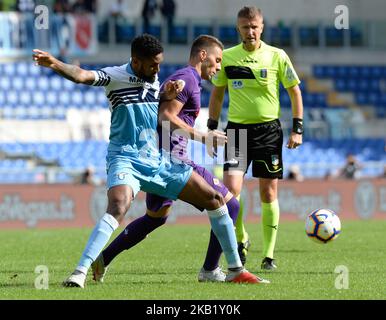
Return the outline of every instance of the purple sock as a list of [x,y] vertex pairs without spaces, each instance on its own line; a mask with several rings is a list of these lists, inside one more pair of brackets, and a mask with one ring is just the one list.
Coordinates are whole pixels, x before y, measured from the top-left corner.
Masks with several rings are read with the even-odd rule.
[[165,223],[168,217],[154,218],[146,214],[145,215],[133,221],[129,224],[126,227],[113,241],[102,253],[105,265],[106,266],[120,253],[124,250],[126,250],[132,247],[144,239],[151,232]]
[[[220,257],[222,253],[222,249],[220,244],[217,238],[211,230],[210,239],[208,247],[207,253],[203,267],[206,271],[211,271],[217,268]],[[240,206],[238,200],[233,196],[226,204],[228,208],[229,214],[235,225]]]

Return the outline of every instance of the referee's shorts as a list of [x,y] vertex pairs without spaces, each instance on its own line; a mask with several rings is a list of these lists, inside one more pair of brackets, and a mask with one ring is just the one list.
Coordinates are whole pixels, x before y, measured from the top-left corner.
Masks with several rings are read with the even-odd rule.
[[277,119],[269,122],[254,124],[241,124],[228,121],[226,130],[228,141],[224,149],[224,171],[230,171],[234,170],[247,172],[252,161],[252,176],[258,178],[283,179],[282,149],[283,141],[283,134],[280,121]]

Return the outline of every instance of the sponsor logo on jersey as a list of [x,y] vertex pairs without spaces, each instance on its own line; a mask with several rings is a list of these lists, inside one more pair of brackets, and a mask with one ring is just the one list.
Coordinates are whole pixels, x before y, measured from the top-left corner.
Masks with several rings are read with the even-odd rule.
[[260,72],[260,77],[263,78],[267,78],[267,69],[261,69]]
[[133,76],[129,76],[128,82],[129,81],[131,83],[145,83],[145,81],[137,77]]
[[235,89],[239,89],[243,88],[243,81],[239,80],[236,80],[232,81],[232,87]]
[[246,63],[258,63],[258,61],[253,59],[245,59],[241,62]]

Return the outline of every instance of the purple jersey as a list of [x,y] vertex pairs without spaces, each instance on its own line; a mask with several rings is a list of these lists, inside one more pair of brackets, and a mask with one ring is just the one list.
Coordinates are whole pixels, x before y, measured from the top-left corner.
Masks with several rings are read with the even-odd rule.
[[[176,72],[166,79],[165,83],[169,80],[175,81],[180,79],[185,81],[185,86],[181,93],[175,98],[184,104],[178,116],[178,117],[193,128],[197,117],[200,110],[201,78],[196,69],[190,66],[177,70]],[[170,147],[172,154],[182,161],[191,165],[194,171],[204,178],[206,182],[225,197],[229,191],[228,190],[223,183],[213,176],[209,171],[190,160],[187,155],[187,150],[188,138],[180,136],[173,135],[170,139]],[[146,200],[147,208],[152,211],[156,212],[166,206],[171,206],[174,201],[157,195],[149,193],[147,193]],[[160,136],[160,143],[162,146],[161,128],[158,126],[158,132]],[[162,133],[170,136],[170,132],[164,132]],[[196,206],[199,210],[203,211],[204,209]]]
[[[187,124],[192,127],[194,127],[196,119],[199,113],[201,104],[201,78],[196,69],[191,66],[187,66],[178,70],[166,79],[164,83],[170,80],[174,81],[177,80],[184,80],[185,84],[184,89],[180,92],[176,98],[176,100],[180,101],[183,105],[178,117]],[[188,141],[187,137],[179,136],[181,135],[172,134],[170,141],[170,150],[173,155],[184,162],[191,163],[193,162],[187,157],[187,149]],[[160,127],[158,131],[160,135],[161,133]],[[160,90],[163,91],[163,85]],[[167,135],[170,135],[170,131]],[[166,134],[164,131],[163,134]]]

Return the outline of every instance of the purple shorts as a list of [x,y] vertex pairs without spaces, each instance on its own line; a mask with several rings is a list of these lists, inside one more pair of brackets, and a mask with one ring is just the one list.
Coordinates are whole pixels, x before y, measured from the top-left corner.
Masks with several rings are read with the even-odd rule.
[[[205,179],[205,181],[217,191],[221,193],[225,197],[229,191],[225,185],[218,179],[213,176],[213,174],[204,168],[192,162],[190,164],[195,172]],[[146,197],[146,201],[147,209],[152,210],[150,211],[156,212],[162,208],[168,206],[172,206],[173,200],[153,194],[147,192]],[[199,211],[204,211],[205,209],[201,207],[195,206]]]

